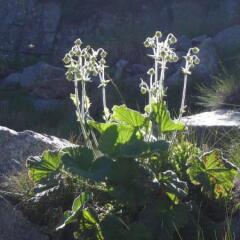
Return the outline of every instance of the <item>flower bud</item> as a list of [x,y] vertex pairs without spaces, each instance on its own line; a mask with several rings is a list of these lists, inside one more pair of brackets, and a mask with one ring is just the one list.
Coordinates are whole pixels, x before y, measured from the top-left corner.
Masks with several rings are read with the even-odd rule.
[[63,61],[65,64],[69,64],[71,62],[71,58],[67,53],[63,59]]
[[179,58],[176,54],[173,56],[173,62],[176,62],[174,63],[178,62]]
[[196,65],[200,64],[200,60],[196,55],[193,61],[195,65]]
[[141,87],[140,90],[143,95],[147,93],[147,89],[143,87]]
[[69,54],[72,58],[75,54],[75,53],[72,48],[69,52]]
[[91,48],[88,44],[85,49],[86,49],[88,52]]
[[163,37],[162,36],[162,33],[160,31],[156,31],[155,36],[159,38]]
[[199,52],[199,48],[195,47],[191,49],[193,50],[191,51],[195,54],[198,54]]
[[186,61],[188,62],[192,62],[192,58],[189,54],[187,57],[186,55]]
[[148,48],[150,47],[150,43],[148,39],[145,41],[144,40],[144,45],[147,49]]
[[174,36],[173,35],[170,39],[170,43],[173,44],[175,44],[177,42],[177,38]]
[[100,59],[99,63],[102,65],[105,65],[106,63],[105,59],[101,58],[103,59]]
[[155,70],[152,68],[150,68],[147,73],[149,75],[154,75],[155,74]]
[[79,38],[75,40],[74,44],[80,46],[82,45],[82,42],[80,38]]
[[107,52],[103,50],[103,52],[102,50],[100,54],[101,58],[105,58],[107,56]]

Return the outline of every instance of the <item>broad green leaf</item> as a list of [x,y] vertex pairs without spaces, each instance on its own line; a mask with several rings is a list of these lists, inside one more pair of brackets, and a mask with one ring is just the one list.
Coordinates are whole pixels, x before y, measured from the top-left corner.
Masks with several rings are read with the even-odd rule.
[[146,118],[140,113],[134,110],[128,108],[124,105],[120,105],[122,106],[114,106],[113,109],[112,119],[117,122],[129,125],[133,127],[142,127],[145,123],[146,125]]
[[236,167],[229,162],[223,159],[221,152],[218,150],[214,150],[205,154],[199,159],[192,162],[192,164],[187,171],[188,174],[192,183],[196,185],[201,185],[203,192],[209,195],[213,195],[216,199],[224,197],[228,197],[234,185],[234,179],[238,172]]
[[110,190],[109,194],[120,203],[127,204],[134,206],[144,204],[148,195],[152,191],[151,187],[153,182],[154,176],[151,170],[140,165],[139,162],[132,158],[119,158],[113,162],[112,167],[107,180],[107,184]]
[[66,151],[62,157],[62,161],[64,166],[68,171],[74,173],[72,174],[84,175],[90,168],[93,162],[94,158],[92,150],[89,149],[85,147],[79,146],[78,147],[70,148]]
[[98,158],[93,162],[93,163],[91,167],[90,174],[90,178],[93,180],[97,181],[101,181],[105,179],[108,175],[110,170],[111,170],[112,163],[113,161],[109,158],[105,156],[103,156]]
[[89,121],[88,120],[88,125],[93,128],[97,130],[98,132],[102,134],[104,132],[109,128],[113,126],[115,126],[118,124],[109,122],[107,123],[99,123],[95,121],[91,121],[93,120]]
[[72,206],[72,210],[70,211],[65,211],[64,214],[64,219],[62,224],[55,229],[58,230],[59,230],[64,228],[65,226],[74,222],[77,220],[76,217],[79,211],[81,211],[85,204],[91,199],[91,195],[87,193],[84,192],[76,198],[75,199]]
[[69,148],[62,157],[63,167],[69,172],[76,175],[96,181],[102,181],[107,175],[111,167],[112,160],[104,156],[101,157],[94,160],[93,152],[89,149],[84,147],[78,146],[80,147],[73,148]]
[[168,151],[169,147],[169,142],[165,141],[166,140],[161,140],[154,142],[147,142],[139,140],[138,140],[131,143],[122,145],[119,149],[119,155],[126,157],[138,157],[149,156],[155,153],[159,153]]
[[62,165],[61,156],[62,158],[62,152],[59,152],[45,151],[41,157],[37,156],[27,158],[27,163],[28,173],[31,179],[35,182],[39,182],[44,179],[48,178],[57,173],[58,173]]
[[112,126],[107,129],[101,136],[99,140],[99,149],[104,153],[111,155],[115,155],[117,154],[119,150],[119,146],[128,143],[128,142],[137,140],[137,136],[136,131],[132,126],[117,124],[119,125]]
[[182,131],[186,128],[185,127],[184,123],[177,121],[172,120],[170,114],[168,110],[165,102],[160,102],[162,103],[155,103],[148,107],[150,108],[147,109],[150,109],[152,115],[157,124],[158,124],[160,132],[163,133],[175,131]]

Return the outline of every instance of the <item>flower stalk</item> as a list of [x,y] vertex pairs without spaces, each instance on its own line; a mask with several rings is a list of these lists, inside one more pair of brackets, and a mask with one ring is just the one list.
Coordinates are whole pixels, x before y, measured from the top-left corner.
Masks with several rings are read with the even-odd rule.
[[[83,137],[85,143],[89,148],[93,149],[93,145],[91,141],[90,136],[91,134],[96,147],[97,145],[96,139],[92,131],[88,131],[86,123],[91,117],[89,111],[91,104],[90,100],[87,95],[86,86],[89,82],[91,82],[93,77],[98,77],[100,80],[99,88],[100,86],[102,88],[103,118],[107,121],[110,117],[110,112],[107,107],[106,93],[106,89],[107,85],[110,81],[105,79],[105,73],[106,63],[105,59],[108,54],[102,49],[95,50],[89,46],[82,47],[82,41],[78,38],[74,43],[74,45],[70,51],[66,54],[63,60],[67,69],[66,76],[68,80],[74,82],[74,94],[71,94],[71,98],[76,108],[76,114],[82,131]],[[81,88],[81,96],[79,96],[79,81]]]

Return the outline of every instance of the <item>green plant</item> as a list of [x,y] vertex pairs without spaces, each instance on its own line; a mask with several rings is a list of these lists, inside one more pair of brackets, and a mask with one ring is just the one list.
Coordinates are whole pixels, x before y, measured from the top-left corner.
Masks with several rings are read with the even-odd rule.
[[[165,101],[164,100],[165,92],[164,76],[168,64],[177,61],[178,57],[171,46],[177,39],[170,33],[163,42],[161,32],[157,32],[154,36],[145,40],[145,46],[153,49],[154,68],[149,70],[150,82],[142,81],[140,85],[141,92],[148,95],[148,102],[143,113],[130,109],[126,105],[114,106],[110,112],[107,106],[106,86],[108,82],[105,78],[105,51],[101,49],[96,51],[88,47],[82,48],[81,40],[76,40],[74,47],[63,59],[68,69],[67,78],[75,83],[75,93],[71,97],[76,107],[76,112],[83,134],[85,145],[72,148],[65,148],[58,152],[45,152],[41,158],[36,157],[28,159],[27,164],[30,176],[36,183],[51,182],[55,179],[69,179],[78,180],[82,192],[75,198],[71,210],[65,212],[62,222],[57,229],[62,229],[71,224],[75,226],[74,235],[76,239],[136,240],[177,239],[188,235],[188,228],[192,230],[191,235],[196,237],[199,231],[198,226],[205,223],[207,218],[210,223],[214,234],[207,239],[214,239],[217,229],[208,213],[208,209],[202,208],[201,199],[220,205],[224,199],[230,198],[233,185],[233,179],[237,173],[237,168],[222,158],[220,153],[216,150],[204,154],[195,146],[185,141],[177,141],[178,135],[186,129],[184,124],[180,121],[185,108],[185,101],[187,78],[193,67],[200,62],[196,55],[199,49],[195,48],[189,50],[185,58],[186,64],[183,69],[184,83],[180,112],[178,120],[172,120]],[[89,114],[90,101],[87,95],[86,86],[93,76],[98,76],[102,90],[103,104],[103,122],[96,122]],[[204,227],[202,235],[206,234]],[[79,89],[82,94],[79,98]]]
[[233,74],[229,74],[225,69],[222,74],[216,77],[215,78],[215,82],[211,87],[203,85],[198,86],[198,89],[200,94],[197,98],[197,104],[204,107],[212,109],[221,108],[226,107],[235,108],[240,106],[239,104],[240,80],[239,82],[238,72]]

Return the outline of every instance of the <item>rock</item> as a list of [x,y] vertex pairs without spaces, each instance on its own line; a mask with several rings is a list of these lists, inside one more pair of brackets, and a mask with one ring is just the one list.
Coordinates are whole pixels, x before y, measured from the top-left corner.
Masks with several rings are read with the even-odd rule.
[[128,67],[130,68],[126,70],[132,75],[132,76],[140,74],[142,74],[146,73],[148,69],[145,65],[141,64],[134,64],[130,67]]
[[64,76],[62,78],[50,79],[44,80],[36,84],[31,92],[31,94],[33,97],[46,99],[64,99],[69,98],[71,92],[72,93],[74,90],[74,84],[71,82],[66,80]]
[[64,77],[64,75],[65,71],[63,69],[49,65],[49,64],[42,62],[40,62],[36,64],[28,67],[24,69],[23,70],[20,82],[20,85],[24,88],[34,88],[36,84],[40,83],[43,81],[47,82],[52,80],[55,79],[60,79]]
[[240,25],[236,25],[236,26],[228,28],[218,33],[213,39],[214,42],[217,48],[217,50],[219,54],[222,58],[230,58],[235,56],[240,53],[240,43],[239,45],[240,39]]
[[11,74],[3,80],[3,85],[8,86],[12,84],[16,85],[17,84],[24,88],[31,89],[37,84],[39,84],[44,81],[45,82],[47,82],[56,79],[60,79],[60,80],[64,78],[65,71],[61,68],[55,67],[43,62],[39,62],[39,63],[30,66],[23,69],[24,70],[20,73],[15,73]]
[[190,116],[185,117],[182,119],[186,124],[187,126],[195,128],[204,128],[208,129],[213,128],[232,129],[233,128],[240,129],[240,111],[229,110],[221,109],[223,110],[218,110],[206,112]]
[[120,61],[119,59],[115,65],[116,66],[115,79],[120,79],[122,76],[124,70],[127,66],[129,62],[129,61],[124,59],[120,59]]
[[185,123],[188,128],[188,133],[193,136],[196,141],[201,145],[203,144],[205,145],[212,146],[215,148],[222,148],[222,144],[225,144],[231,140],[233,136],[238,137],[240,133],[240,111],[237,111],[225,109],[221,109],[213,111],[205,112],[197,114],[191,116],[183,117],[182,121]]
[[208,36],[204,34],[204,35],[199,36],[192,39],[192,45],[194,46],[198,46],[204,42],[208,37]]
[[43,111],[49,111],[58,109],[64,106],[64,101],[57,99],[43,99],[37,98],[39,99],[33,99],[32,102],[33,105],[36,110]]
[[[117,7],[109,1],[105,5],[98,4],[94,1],[72,1],[67,4],[60,1],[52,0],[51,1],[27,0],[22,1],[16,0],[8,0],[8,2],[0,1],[0,18],[1,22],[0,31],[0,42],[1,40],[0,55],[1,59],[12,60],[20,59],[21,61],[30,60],[34,57],[42,57],[52,59],[55,63],[59,61],[72,45],[73,41],[79,36],[83,39],[89,39],[97,45],[105,43],[107,47],[117,51],[116,46],[123,46],[117,39],[119,35],[124,36],[121,41],[126,41],[125,35],[144,36],[148,31],[144,30],[149,28],[149,23],[155,29],[194,36],[205,34],[213,35],[225,28],[232,26],[239,23],[239,14],[240,4],[239,0],[222,0],[220,5],[217,0],[192,1],[186,0],[178,1],[174,0],[170,1],[162,0],[155,3],[150,2],[135,4],[134,7],[138,14],[133,14],[131,5],[118,3]],[[134,26],[141,26],[141,35],[137,34],[140,32],[134,30]],[[124,17],[118,13],[124,11]],[[121,57],[120,53],[114,60]]]
[[13,130],[9,129],[5,127],[0,127],[0,150],[1,154],[0,169],[0,175],[8,174],[9,173],[24,166],[25,165],[25,161],[29,156],[33,156],[42,155],[43,151],[48,149],[53,150],[57,150],[65,147],[74,146],[69,141],[52,136],[47,135],[38,133],[31,131],[17,132]]
[[26,58],[32,58],[33,55],[47,55],[51,52],[55,39],[55,37],[61,15],[61,5],[54,1],[47,1],[29,0],[23,1],[13,0],[9,0],[7,4],[1,1],[0,4],[0,16],[1,24],[0,28],[1,36],[0,36],[2,55],[4,54],[11,59],[18,54],[22,54]]
[[126,102],[129,107],[132,108],[139,108],[143,107],[146,102],[145,99],[146,95],[142,95],[140,91],[140,87],[139,86],[141,82],[141,78],[149,84],[149,75],[145,74],[139,74],[137,75],[126,78],[121,79],[116,82],[117,86],[121,89],[122,98],[124,102]]
[[199,47],[200,51],[198,55],[200,59],[200,64],[196,66],[194,71],[193,72],[193,78],[197,81],[203,83],[207,84],[208,86],[211,81],[213,76],[217,74],[219,69],[219,61],[220,61],[217,53],[215,45],[212,39],[211,38],[207,38]]
[[22,77],[21,73],[13,73],[11,74],[4,79],[3,80],[1,84],[4,87],[10,87],[10,88],[12,87],[13,88],[19,85],[20,85],[21,77]]
[[183,75],[181,71],[181,68],[179,71],[179,69],[174,73],[168,78],[167,77],[166,83],[168,87],[170,87],[177,86],[183,82]]
[[182,1],[166,1],[165,5],[169,4],[169,11],[171,15],[170,21],[172,21],[172,31],[182,34],[186,34],[190,35],[195,36],[203,34],[207,34],[211,35],[217,33],[223,29],[233,25],[239,23],[239,16],[240,2],[237,0],[224,0],[220,2],[215,0],[197,1],[190,1],[184,0]]
[[51,99],[64,99],[68,97],[73,90],[73,85],[71,82],[67,81],[65,77],[65,73],[64,69],[57,67],[53,66],[43,62],[40,62],[36,64],[25,68],[21,73],[14,73],[5,78],[2,83],[3,87],[8,87],[13,88],[17,86],[17,85],[28,91],[32,96],[36,98]]
[[45,234],[41,233],[40,228],[32,224],[24,218],[20,212],[15,209],[12,205],[3,198],[0,195],[0,239],[3,240],[49,240],[50,238]]
[[188,49],[192,47],[192,44],[191,39],[184,35],[183,35],[179,37],[178,36],[178,40],[175,46],[173,47],[178,51],[186,51],[184,52],[188,51]]

